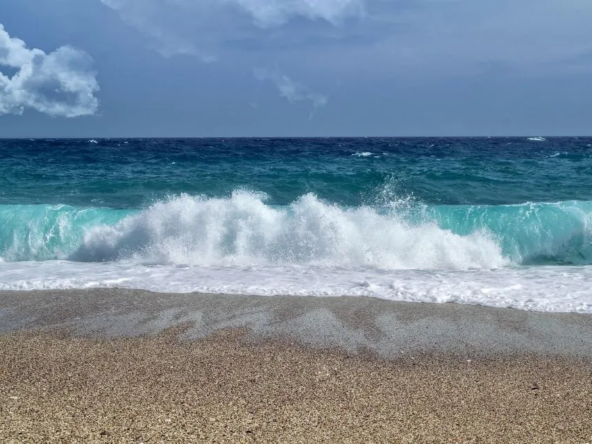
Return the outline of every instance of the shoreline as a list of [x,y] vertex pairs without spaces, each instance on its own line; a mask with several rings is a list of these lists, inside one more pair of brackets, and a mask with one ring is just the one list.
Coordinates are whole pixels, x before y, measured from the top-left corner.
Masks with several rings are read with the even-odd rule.
[[332,298],[178,295],[112,289],[32,292],[0,292],[0,440],[4,442],[370,442],[592,442],[592,315],[526,312],[473,306],[399,303],[363,298]]
[[132,337],[156,335],[172,328],[182,326],[186,327],[180,338],[186,340],[203,339],[220,330],[245,328],[251,341],[282,340],[318,349],[338,349],[348,353],[365,350],[387,359],[399,356],[401,352],[453,354],[471,356],[542,354],[592,359],[592,314],[536,312],[449,303],[443,304],[397,302],[361,297],[245,296],[232,295],[155,293],[143,290],[117,289],[88,289],[82,290],[0,291],[0,335],[17,332],[67,330],[74,336],[102,338]]

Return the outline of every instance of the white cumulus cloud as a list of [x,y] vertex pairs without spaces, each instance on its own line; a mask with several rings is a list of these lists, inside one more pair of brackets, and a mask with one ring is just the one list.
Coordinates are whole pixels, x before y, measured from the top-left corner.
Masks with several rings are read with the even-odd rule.
[[69,46],[63,46],[52,52],[48,53],[36,48],[28,48],[24,41],[10,36],[0,23],[0,114],[20,114],[27,108],[56,117],[75,117],[95,114],[98,108],[98,100],[95,95],[99,90],[99,85],[92,67],[92,58],[84,52]]

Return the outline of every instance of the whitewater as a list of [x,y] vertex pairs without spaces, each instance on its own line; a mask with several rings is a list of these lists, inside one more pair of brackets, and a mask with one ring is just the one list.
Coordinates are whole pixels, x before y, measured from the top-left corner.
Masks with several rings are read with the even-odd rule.
[[0,290],[74,289],[108,287],[135,288],[161,292],[197,292],[252,295],[363,296],[389,300],[434,303],[462,303],[554,312],[592,312],[592,186],[589,175],[592,159],[589,139],[418,139],[186,140],[0,141]]

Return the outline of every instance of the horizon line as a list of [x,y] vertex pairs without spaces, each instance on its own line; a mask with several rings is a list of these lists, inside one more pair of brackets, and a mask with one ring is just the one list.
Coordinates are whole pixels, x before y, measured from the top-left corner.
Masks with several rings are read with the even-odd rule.
[[471,136],[463,135],[453,136],[449,135],[445,136],[398,136],[394,135],[376,136],[110,136],[55,136],[51,137],[47,136],[19,137],[0,137],[0,140],[95,140],[112,140],[135,139],[169,139],[173,140],[186,139],[436,139],[458,139],[462,138],[469,139],[491,139],[514,138],[543,138],[547,139],[568,138],[592,138],[592,134],[588,135],[540,135],[525,134],[521,135],[511,135],[495,136],[475,135]]

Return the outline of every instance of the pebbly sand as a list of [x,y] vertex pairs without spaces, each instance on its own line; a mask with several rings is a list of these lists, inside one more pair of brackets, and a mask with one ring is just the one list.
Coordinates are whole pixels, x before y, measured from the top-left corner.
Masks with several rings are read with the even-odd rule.
[[0,292],[0,442],[522,442],[592,443],[592,315],[536,313],[449,304],[442,305],[394,303],[362,298],[310,298],[156,294],[129,290],[88,290],[84,291]]

